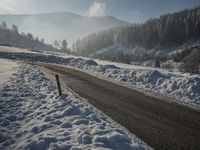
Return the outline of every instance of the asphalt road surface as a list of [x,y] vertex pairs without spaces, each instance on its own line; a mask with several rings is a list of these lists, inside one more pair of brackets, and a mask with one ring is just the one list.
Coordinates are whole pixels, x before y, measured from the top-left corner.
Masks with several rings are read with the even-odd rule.
[[102,79],[96,77],[83,72],[68,68],[65,67],[47,64],[43,64],[45,69],[41,69],[50,75],[59,74],[61,82],[71,89],[79,95],[87,99],[89,103],[101,110],[117,122],[125,127],[139,138],[155,149],[170,149],[168,150],[177,149],[188,149],[195,150],[200,149],[200,112],[175,103],[171,103],[152,97],[143,94],[133,89]]

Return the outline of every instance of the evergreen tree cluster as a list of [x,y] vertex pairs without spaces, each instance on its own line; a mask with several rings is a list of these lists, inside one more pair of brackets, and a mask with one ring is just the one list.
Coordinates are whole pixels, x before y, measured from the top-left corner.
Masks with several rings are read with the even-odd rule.
[[0,27],[0,45],[11,46],[21,48],[25,48],[39,50],[56,50],[52,46],[44,43],[44,39],[40,39],[37,37],[32,37],[34,36],[30,33],[27,34],[23,33],[19,33],[18,28],[16,25],[12,25],[12,26],[10,29],[7,25],[5,21],[2,21]]
[[78,54],[87,56],[92,52],[108,47],[116,43],[118,43],[131,48],[138,46],[142,47],[146,49],[150,49],[156,46],[158,46],[162,48],[165,47],[173,46],[177,44],[181,44],[191,39],[196,39],[200,38],[200,6],[191,9],[187,9],[176,13],[163,15],[158,18],[152,19],[147,20],[144,24],[135,24],[131,26],[114,28],[109,30],[97,32],[90,35],[82,39],[77,40],[74,44],[72,48],[78,52]]

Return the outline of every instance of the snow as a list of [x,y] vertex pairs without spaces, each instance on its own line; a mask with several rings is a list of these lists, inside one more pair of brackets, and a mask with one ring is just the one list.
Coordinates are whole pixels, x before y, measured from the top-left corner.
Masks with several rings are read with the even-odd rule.
[[166,69],[162,69],[150,67],[133,65],[128,65],[126,64],[103,61],[81,57],[70,56],[62,54],[57,53],[53,54],[39,53],[9,53],[3,52],[5,53],[0,53],[0,56],[4,58],[23,59],[28,60],[32,60],[57,64],[59,64],[86,72],[101,78],[124,85],[152,96],[172,102],[172,101],[195,109],[200,110],[200,74],[193,74],[177,72],[172,72]]
[[125,54],[130,52],[131,50],[124,46],[120,44],[115,44],[111,46],[103,49],[101,49],[89,55],[103,54],[109,56],[115,55],[120,52],[126,53]]
[[98,75],[99,76],[110,80],[115,81],[124,85],[129,86],[151,95],[165,99],[183,104],[193,108],[200,109],[200,75],[176,72],[170,72],[166,70],[162,69],[151,68],[145,67],[134,67],[130,69],[124,68],[120,68],[114,65],[95,65],[84,63],[86,60],[81,59],[75,60],[71,59],[71,61],[66,63],[65,65],[71,66],[89,73]]
[[168,54],[169,55],[179,52],[183,51],[188,48],[196,46],[200,46],[200,39],[196,39],[198,40],[190,40],[181,45],[176,46],[169,49],[170,48],[166,49],[163,49],[164,51],[167,50]]
[[25,49],[19,48],[4,46],[0,46],[0,52],[26,52],[29,50]]
[[[11,78],[4,84],[0,86],[0,149],[23,149],[42,150],[46,149],[59,150],[70,149],[68,150],[83,149],[104,149],[108,150],[113,149],[118,150],[127,149],[125,150],[140,149],[151,149],[146,144],[115,122],[113,120],[96,109],[85,100],[79,97],[75,96],[71,92],[63,90],[63,94],[61,97],[57,96],[57,89],[55,83],[48,79],[44,74],[39,71],[39,69],[30,65],[22,64],[18,68],[17,72],[11,76]],[[93,64],[92,61],[87,64]]]
[[0,84],[2,84],[6,82],[9,78],[15,71],[18,66],[18,64],[12,61],[4,59],[0,59]]

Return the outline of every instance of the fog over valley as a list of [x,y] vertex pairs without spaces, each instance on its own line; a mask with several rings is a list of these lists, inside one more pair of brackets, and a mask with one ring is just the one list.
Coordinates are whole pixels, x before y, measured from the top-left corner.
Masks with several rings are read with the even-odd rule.
[[8,25],[16,24],[21,32],[30,33],[31,33],[36,36],[44,38],[46,42],[53,44],[54,40],[58,40],[67,39],[68,43],[70,44],[79,38],[81,38],[91,33],[99,31],[104,29],[108,29],[112,27],[125,26],[129,25],[129,23],[121,20],[119,20],[113,17],[105,16],[92,16],[86,17],[88,16],[82,16],[67,12],[63,12],[59,13],[42,14],[32,15],[0,15],[0,20],[2,20],[6,21]]

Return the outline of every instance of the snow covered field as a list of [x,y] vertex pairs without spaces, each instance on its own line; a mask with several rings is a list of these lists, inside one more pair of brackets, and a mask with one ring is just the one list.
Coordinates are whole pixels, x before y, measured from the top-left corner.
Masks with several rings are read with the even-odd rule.
[[147,145],[137,138],[111,119],[100,112],[84,100],[73,96],[73,94],[65,90],[63,96],[59,97],[57,95],[57,89],[55,84],[47,78],[36,68],[30,65],[21,64],[18,68],[17,72],[13,74],[9,80],[0,86],[0,149],[35,149],[40,150],[49,149],[56,150],[54,149],[62,150],[67,149],[71,150],[84,149],[107,149],[105,150],[113,149],[118,150],[127,149],[125,150],[134,149],[150,149]]

